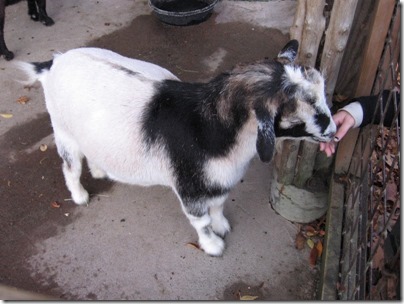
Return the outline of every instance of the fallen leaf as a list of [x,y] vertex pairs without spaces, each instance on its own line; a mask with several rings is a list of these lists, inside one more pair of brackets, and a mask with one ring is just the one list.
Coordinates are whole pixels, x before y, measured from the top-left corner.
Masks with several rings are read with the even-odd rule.
[[389,201],[389,200],[395,202],[397,198],[397,193],[398,193],[397,189],[397,185],[393,182],[392,183],[391,181],[387,183],[386,188],[386,200]]
[[323,245],[321,241],[318,241],[315,248],[317,249],[318,253],[318,257],[320,258],[322,254],[323,249]]
[[310,239],[307,239],[307,243],[310,248],[313,249],[315,244],[314,245],[314,241]]
[[324,230],[320,230],[319,233],[320,236],[324,236],[325,235],[325,231]]
[[314,246],[311,251],[310,253],[309,262],[310,262],[310,266],[314,267],[316,264],[318,256],[318,251],[316,247]]
[[11,118],[14,116],[12,114],[6,113],[0,113],[0,116],[4,118],[8,118],[6,119]]
[[241,296],[240,299],[240,300],[245,301],[250,301],[255,300],[259,297],[258,296],[244,295],[245,296]]
[[201,250],[200,246],[199,245],[195,243],[190,242],[186,244],[188,245],[187,246],[192,248],[195,249]]
[[30,98],[26,96],[22,96],[18,98],[17,101],[18,103],[22,104],[26,104],[30,99]]
[[51,207],[54,208],[60,208],[61,205],[56,201],[54,201],[51,203]]
[[300,232],[296,235],[295,244],[296,249],[301,250],[305,247],[306,238],[303,236],[302,232]]
[[316,229],[313,227],[309,225],[306,225],[304,228],[304,231],[305,229],[306,233],[309,233],[316,234]]
[[48,148],[46,144],[41,144],[40,147],[40,151],[45,152],[47,149]]
[[307,231],[306,234],[309,238],[310,237],[317,235],[317,233],[315,232]]

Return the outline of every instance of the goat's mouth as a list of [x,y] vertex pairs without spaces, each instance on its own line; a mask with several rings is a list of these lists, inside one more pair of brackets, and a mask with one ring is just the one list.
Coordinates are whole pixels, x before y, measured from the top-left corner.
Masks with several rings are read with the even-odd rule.
[[318,137],[312,136],[311,139],[316,142],[320,143],[321,142],[326,143],[332,141],[334,137]]

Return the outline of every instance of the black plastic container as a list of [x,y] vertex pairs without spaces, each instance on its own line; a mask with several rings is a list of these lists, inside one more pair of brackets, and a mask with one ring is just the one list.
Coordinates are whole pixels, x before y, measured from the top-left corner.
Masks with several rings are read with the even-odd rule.
[[173,25],[183,26],[197,24],[202,22],[208,19],[211,15],[214,7],[219,0],[149,0],[149,4],[152,9],[154,13],[162,22]]

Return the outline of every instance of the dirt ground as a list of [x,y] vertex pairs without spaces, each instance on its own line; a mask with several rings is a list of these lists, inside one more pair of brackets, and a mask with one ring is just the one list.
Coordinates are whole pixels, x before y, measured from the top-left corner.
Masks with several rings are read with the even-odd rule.
[[[169,189],[159,187],[143,188],[116,184],[109,181],[91,179],[88,170],[84,170],[83,184],[93,196],[89,207],[76,207],[69,199],[70,195],[65,186],[61,168],[61,161],[52,142],[52,130],[49,117],[42,105],[31,118],[18,121],[10,126],[1,122],[0,155],[0,236],[0,283],[62,299],[84,300],[127,299],[204,299],[236,300],[241,294],[257,295],[259,300],[308,300],[314,298],[317,272],[309,267],[306,252],[296,252],[293,242],[297,227],[275,214],[268,204],[266,173],[269,168],[255,160],[245,178],[230,196],[226,213],[235,229],[227,239],[228,245],[224,257],[215,259],[205,255],[187,244],[196,241],[196,235],[182,213],[175,197]],[[126,24],[109,33],[86,41],[83,45],[110,49],[123,55],[156,63],[170,70],[184,81],[204,81],[238,63],[274,57],[289,38],[279,30],[259,26],[245,20],[219,23],[221,11],[217,10],[206,22],[188,27],[176,27],[161,23],[151,14],[141,14]],[[18,92],[9,93],[16,98],[23,95],[30,98],[29,104],[40,103],[41,90],[39,86],[30,90],[20,87]],[[41,151],[40,146],[45,144],[47,151]],[[0,112],[9,111],[6,105]],[[105,27],[114,26],[104,22]]]

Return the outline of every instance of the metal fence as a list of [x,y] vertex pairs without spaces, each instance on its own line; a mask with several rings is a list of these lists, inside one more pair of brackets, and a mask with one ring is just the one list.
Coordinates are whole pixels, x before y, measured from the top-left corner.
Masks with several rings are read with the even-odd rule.
[[[362,130],[355,148],[356,161],[352,162],[350,168],[351,173],[345,182],[346,189],[344,203],[344,214],[343,219],[341,253],[339,264],[339,274],[337,286],[337,298],[343,300],[396,300],[401,299],[400,288],[400,200],[400,149],[401,145],[400,134],[400,105],[399,96],[393,91],[400,87],[400,36],[400,31],[395,26],[400,15],[401,7],[397,3],[393,16],[391,24],[378,70],[378,74],[373,87],[373,94],[379,94],[376,109],[381,116],[381,122],[376,125],[372,124]],[[387,119],[389,105],[395,106],[392,122],[385,126]],[[389,90],[387,104],[383,105],[382,98],[382,90]]]

